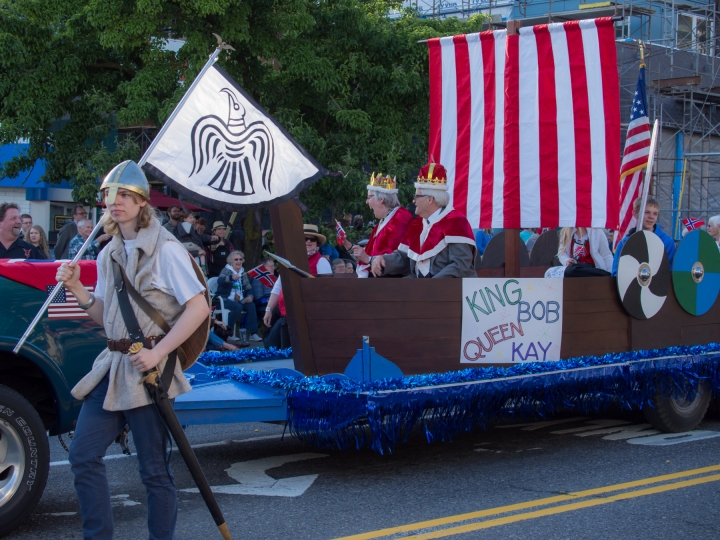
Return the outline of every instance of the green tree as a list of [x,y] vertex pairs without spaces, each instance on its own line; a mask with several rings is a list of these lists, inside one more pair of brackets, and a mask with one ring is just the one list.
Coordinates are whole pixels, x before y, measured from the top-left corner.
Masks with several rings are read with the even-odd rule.
[[[139,149],[130,142],[113,143],[109,136],[120,125],[150,122],[161,126],[206,61],[215,44],[213,31],[236,48],[236,52],[221,55],[220,64],[295,137],[329,171],[342,171],[345,176],[323,178],[300,196],[315,220],[329,207],[337,216],[346,211],[364,212],[365,186],[371,171],[397,175],[401,188],[401,200],[408,202],[414,176],[426,158],[428,119],[427,48],[417,40],[481,30],[480,16],[467,21],[419,19],[410,10],[397,20],[387,18],[388,9],[399,9],[401,1],[379,0],[43,0],[0,0],[0,145],[28,138],[28,153],[0,166],[0,177],[14,177],[40,159],[46,160],[45,182],[72,181],[76,200],[89,201],[95,197],[99,178],[121,159],[139,159]],[[184,39],[184,44],[176,54],[165,47],[167,38]]]

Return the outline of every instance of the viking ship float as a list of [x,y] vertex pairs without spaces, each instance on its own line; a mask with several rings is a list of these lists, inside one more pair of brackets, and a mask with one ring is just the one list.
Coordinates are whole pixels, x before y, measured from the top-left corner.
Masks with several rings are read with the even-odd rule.
[[[211,367],[212,357],[201,358],[193,373],[200,396],[214,392],[200,384],[214,378],[229,379],[243,388],[264,389],[287,400],[287,418],[291,432],[318,445],[391,450],[420,424],[429,440],[446,440],[459,433],[510,417],[552,415],[565,408],[588,413],[612,406],[644,408],[653,424],[666,432],[693,429],[702,419],[713,391],[720,390],[717,356],[720,340],[720,254],[714,240],[704,231],[694,231],[681,242],[671,268],[662,242],[653,233],[636,232],[622,249],[618,277],[545,278],[558,244],[556,227],[617,228],[619,215],[620,127],[619,90],[613,23],[610,18],[521,28],[511,22],[506,30],[429,40],[431,114],[429,153],[445,166],[454,208],[465,213],[473,226],[504,228],[491,241],[473,279],[356,279],[343,275],[305,277],[281,267],[294,370],[246,371],[224,366]],[[277,254],[308,272],[301,212],[293,197],[326,172],[211,59],[146,154],[145,170],[201,203],[228,210],[269,205]],[[518,232],[527,227],[548,227],[529,256]],[[194,392],[175,403],[182,421],[204,413],[190,404]],[[227,101],[218,101],[218,95],[240,104],[227,115]],[[206,109],[217,101],[215,113]]]

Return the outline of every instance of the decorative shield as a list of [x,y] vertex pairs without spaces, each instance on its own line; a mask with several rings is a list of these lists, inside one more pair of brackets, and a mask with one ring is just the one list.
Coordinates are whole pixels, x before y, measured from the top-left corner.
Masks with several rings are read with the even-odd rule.
[[720,287],[720,252],[714,239],[706,232],[702,230],[694,230],[687,234],[680,244],[674,256],[672,278],[675,294],[680,305],[689,313],[696,316],[706,313],[713,305],[717,298]]
[[622,249],[618,267],[617,280],[618,289],[623,306],[630,315],[638,319],[649,319],[659,312],[665,301],[670,287],[671,278],[668,257],[664,245],[658,236],[651,232],[645,231],[640,231],[633,234],[627,241]]

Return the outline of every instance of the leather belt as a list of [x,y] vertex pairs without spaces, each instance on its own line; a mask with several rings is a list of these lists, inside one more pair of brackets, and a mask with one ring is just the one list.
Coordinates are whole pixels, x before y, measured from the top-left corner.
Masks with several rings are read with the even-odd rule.
[[[123,354],[128,354],[131,346],[133,342],[129,339],[114,340],[108,339],[107,342],[107,348],[111,351],[116,352],[120,352]],[[162,335],[158,336],[150,336],[146,338],[146,347],[151,349],[166,335]]]

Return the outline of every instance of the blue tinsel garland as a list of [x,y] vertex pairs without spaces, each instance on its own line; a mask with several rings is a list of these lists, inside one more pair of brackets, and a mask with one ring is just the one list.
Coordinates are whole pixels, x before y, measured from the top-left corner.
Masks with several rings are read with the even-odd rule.
[[292,357],[292,348],[280,349],[272,347],[270,348],[255,348],[239,349],[235,351],[208,351],[204,352],[199,356],[198,361],[204,364],[213,364],[217,365],[224,364],[233,364],[273,359],[286,358]]
[[658,392],[664,395],[693,396],[701,380],[707,380],[715,392],[720,392],[720,363],[715,353],[720,352],[720,343],[608,354],[600,357],[582,357],[556,362],[518,364],[509,368],[475,368],[439,374],[427,374],[362,383],[347,379],[324,379],[318,376],[297,378],[266,371],[249,371],[233,368],[211,368],[209,372],[212,376],[285,389],[288,397],[289,428],[295,436],[320,447],[343,448],[369,446],[380,452],[391,452],[397,444],[404,441],[412,428],[418,424],[429,440],[451,440],[454,435],[510,418],[542,418],[567,408],[583,414],[598,412],[612,405],[628,409],[645,407]]

